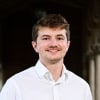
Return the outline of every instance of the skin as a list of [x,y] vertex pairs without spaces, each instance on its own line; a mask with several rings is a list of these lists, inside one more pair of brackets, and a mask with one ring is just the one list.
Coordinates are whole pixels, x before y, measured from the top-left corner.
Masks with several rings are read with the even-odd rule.
[[66,31],[65,29],[55,28],[51,29],[53,28],[44,27],[40,27],[42,28],[39,28],[37,40],[36,42],[34,41],[32,41],[32,45],[35,51],[39,54],[39,58],[40,60],[46,67],[51,73],[54,80],[57,81],[58,79],[61,75],[63,67],[63,63],[64,57],[66,54],[66,53],[68,50],[70,43],[70,41],[68,41],[66,35]]

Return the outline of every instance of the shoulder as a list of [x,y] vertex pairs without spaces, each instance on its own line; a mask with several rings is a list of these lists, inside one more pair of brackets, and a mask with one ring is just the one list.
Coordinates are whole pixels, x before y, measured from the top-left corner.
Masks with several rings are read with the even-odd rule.
[[9,81],[14,82],[15,82],[27,80],[35,77],[36,75],[34,70],[34,66],[30,67],[22,71],[15,74],[8,79],[7,78],[7,82],[11,82]]
[[89,83],[84,79],[76,74],[70,71],[68,71],[68,79],[71,84],[73,84],[77,86],[85,87],[89,87]]

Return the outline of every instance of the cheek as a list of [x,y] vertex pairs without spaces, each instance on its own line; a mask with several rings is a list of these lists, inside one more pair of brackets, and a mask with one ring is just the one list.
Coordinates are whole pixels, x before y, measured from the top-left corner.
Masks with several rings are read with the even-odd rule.
[[68,51],[69,46],[67,45],[69,44],[64,43],[60,46],[62,46],[63,50]]
[[39,53],[44,51],[47,46],[43,43],[39,42],[37,45],[36,51]]
[[39,49],[46,49],[44,48],[48,47],[48,43],[46,42],[39,42],[38,46],[39,44],[38,48],[39,46]]

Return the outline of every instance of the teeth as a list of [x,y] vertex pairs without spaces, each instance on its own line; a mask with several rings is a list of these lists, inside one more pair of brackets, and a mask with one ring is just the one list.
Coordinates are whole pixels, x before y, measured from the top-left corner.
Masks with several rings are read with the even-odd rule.
[[59,50],[57,50],[48,50],[51,52],[55,52]]

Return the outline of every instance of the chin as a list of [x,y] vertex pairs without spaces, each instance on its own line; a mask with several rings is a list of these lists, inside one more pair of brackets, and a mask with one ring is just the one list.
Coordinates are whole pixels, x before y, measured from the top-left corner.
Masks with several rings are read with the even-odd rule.
[[60,59],[52,59],[49,61],[53,64],[57,63],[58,62],[62,60]]

